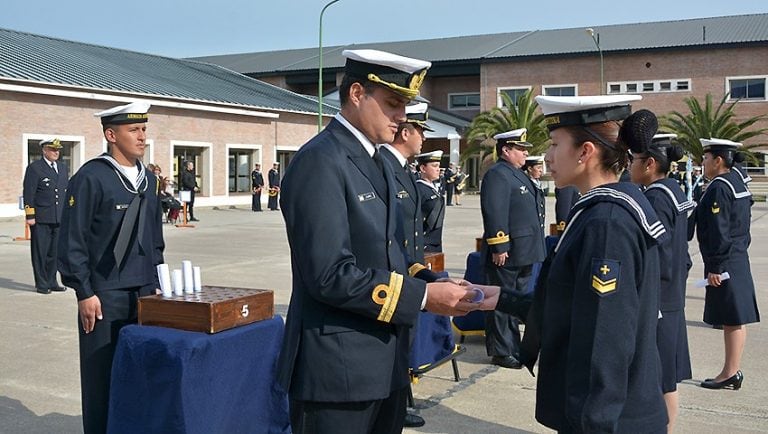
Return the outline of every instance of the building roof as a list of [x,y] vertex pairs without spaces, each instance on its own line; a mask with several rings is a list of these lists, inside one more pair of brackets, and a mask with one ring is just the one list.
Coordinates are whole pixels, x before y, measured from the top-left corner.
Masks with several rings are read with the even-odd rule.
[[[343,49],[373,48],[439,63],[494,61],[535,56],[576,55],[596,52],[596,47],[591,37],[581,28],[537,30],[495,34],[393,42],[353,44],[323,48],[323,62],[325,68],[342,68],[345,60],[340,54]],[[749,43],[768,43],[768,14],[743,15],[645,23],[593,26],[603,52],[620,52],[637,50],[719,46]],[[306,71],[318,68],[317,48],[198,57],[193,58],[200,61],[214,63],[245,74],[263,75]]]
[[[218,65],[191,60],[178,59],[70,41],[0,28],[0,79],[20,80],[27,84],[31,82],[86,89],[231,106],[247,109],[262,109],[306,113],[317,113],[317,99],[295,93],[246,76]],[[337,110],[328,105],[323,111],[332,114]]]

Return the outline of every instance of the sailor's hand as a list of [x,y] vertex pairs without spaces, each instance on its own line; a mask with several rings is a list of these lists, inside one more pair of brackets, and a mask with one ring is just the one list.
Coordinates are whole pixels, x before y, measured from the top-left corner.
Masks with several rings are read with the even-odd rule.
[[90,333],[94,328],[97,320],[102,320],[103,318],[100,301],[96,294],[90,297],[79,301],[78,304],[79,314],[82,326],[86,334]]

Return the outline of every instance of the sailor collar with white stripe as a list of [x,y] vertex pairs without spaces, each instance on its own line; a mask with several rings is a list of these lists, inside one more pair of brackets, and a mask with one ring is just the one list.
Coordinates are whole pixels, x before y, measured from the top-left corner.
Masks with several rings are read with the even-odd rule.
[[[736,185],[740,185],[738,182],[732,182],[733,180],[729,180],[728,177],[740,178],[740,174],[737,172],[735,173],[732,171],[725,174],[719,175],[710,182],[710,187],[715,182],[719,181],[725,183],[729,188],[732,192],[735,198],[738,199],[744,198],[752,196],[750,191],[746,186],[746,184],[740,184],[744,187],[744,191],[737,191]],[[711,190],[707,188],[704,193],[704,195]]]
[[646,190],[654,189],[658,189],[666,193],[672,201],[679,214],[686,212],[694,208],[696,204],[693,201],[687,200],[680,202],[672,189],[675,188],[679,191],[679,185],[676,180],[669,178],[664,178],[654,182],[649,185]]
[[612,183],[591,189],[578,200],[571,210],[568,220],[568,224],[555,249],[557,251],[576,221],[585,209],[602,202],[609,202],[619,205],[629,212],[648,238],[658,243],[662,242],[668,237],[668,233],[647,200],[636,185],[629,183]]
[[103,160],[113,167],[124,188],[128,191],[134,194],[138,194],[146,191],[148,187],[148,184],[146,171],[141,161],[137,159],[138,173],[135,180],[131,180],[125,170],[112,156],[107,153],[97,156],[96,159]]
[[421,183],[431,188],[434,192],[439,194],[439,191],[435,184],[422,179],[418,179],[417,182]]

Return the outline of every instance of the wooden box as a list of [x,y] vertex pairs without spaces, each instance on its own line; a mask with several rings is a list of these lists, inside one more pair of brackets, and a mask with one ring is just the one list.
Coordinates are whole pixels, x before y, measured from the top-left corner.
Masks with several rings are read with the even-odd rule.
[[444,253],[440,252],[426,252],[425,255],[425,264],[431,271],[436,272],[440,272],[444,271]]
[[484,239],[482,238],[476,238],[475,251],[480,252],[481,250],[482,252]]
[[138,324],[160,326],[200,332],[213,333],[262,320],[272,318],[274,313],[274,295],[272,290],[256,289],[230,288],[208,286],[203,286],[202,292],[169,297],[155,295],[138,298]]

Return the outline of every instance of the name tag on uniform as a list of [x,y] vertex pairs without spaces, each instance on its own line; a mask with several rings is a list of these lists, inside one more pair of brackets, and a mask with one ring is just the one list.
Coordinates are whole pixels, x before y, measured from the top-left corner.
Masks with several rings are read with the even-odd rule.
[[366,192],[368,193],[364,193],[358,194],[358,198],[360,202],[363,202],[375,199],[376,197],[375,193],[373,192]]
[[428,199],[432,200],[437,198],[439,196],[435,195],[433,195]]
[[129,206],[129,204],[117,204],[115,207],[116,210],[124,210],[128,208]]

